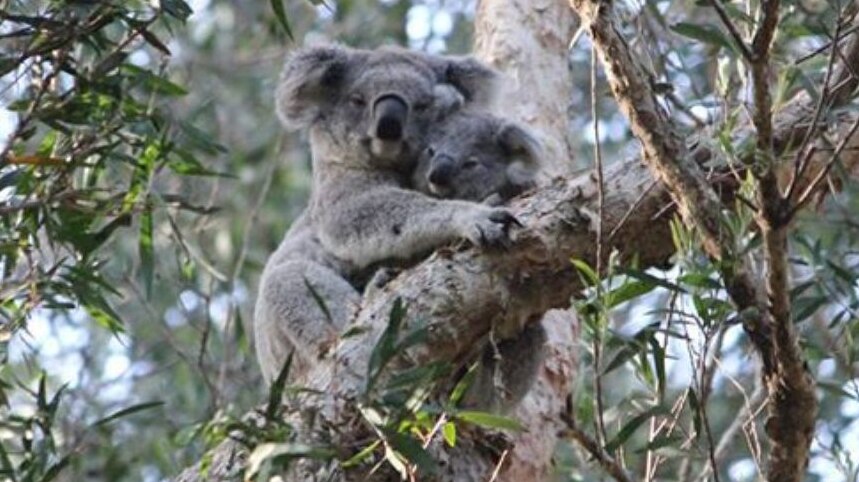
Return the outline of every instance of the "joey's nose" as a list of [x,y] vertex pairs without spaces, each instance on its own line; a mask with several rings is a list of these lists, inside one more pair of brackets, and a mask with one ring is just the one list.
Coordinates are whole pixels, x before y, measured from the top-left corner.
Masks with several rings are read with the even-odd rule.
[[439,186],[445,186],[449,185],[455,173],[454,159],[449,156],[444,154],[439,154],[432,159],[432,166],[428,174],[428,179],[430,183]]
[[407,119],[408,109],[407,105],[401,97],[392,94],[388,94],[377,99],[373,106],[373,110],[375,130],[375,137],[388,141],[396,141],[402,139],[405,124]]

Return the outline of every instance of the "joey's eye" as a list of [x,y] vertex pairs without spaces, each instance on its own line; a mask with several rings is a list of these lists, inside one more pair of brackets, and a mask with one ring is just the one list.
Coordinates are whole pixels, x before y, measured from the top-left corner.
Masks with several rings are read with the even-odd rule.
[[435,155],[435,150],[432,146],[428,146],[426,149],[426,154],[431,157]]
[[477,167],[479,163],[474,157],[468,159],[464,162],[463,167],[465,169],[473,169]]
[[350,96],[349,101],[352,106],[357,107],[362,107],[366,106],[366,102],[365,99],[360,95],[357,94]]

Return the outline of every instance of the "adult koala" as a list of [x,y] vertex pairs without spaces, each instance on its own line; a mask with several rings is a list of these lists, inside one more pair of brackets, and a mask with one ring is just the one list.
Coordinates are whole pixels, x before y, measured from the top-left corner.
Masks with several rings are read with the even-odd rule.
[[476,244],[501,244],[507,241],[507,229],[516,219],[505,210],[465,201],[435,199],[404,187],[425,144],[425,134],[441,115],[462,103],[469,106],[484,105],[490,99],[497,74],[473,59],[425,55],[397,49],[357,50],[340,47],[319,47],[300,50],[288,59],[277,90],[277,111],[286,128],[309,128],[313,162],[313,184],[309,207],[283,244],[314,248],[321,256],[299,258],[288,253],[289,247],[280,246],[264,268],[255,314],[257,352],[266,380],[274,378],[288,351],[295,350],[294,370],[305,371],[333,345],[343,324],[349,320],[361,297],[345,278],[374,263],[390,259],[407,259],[462,237]]

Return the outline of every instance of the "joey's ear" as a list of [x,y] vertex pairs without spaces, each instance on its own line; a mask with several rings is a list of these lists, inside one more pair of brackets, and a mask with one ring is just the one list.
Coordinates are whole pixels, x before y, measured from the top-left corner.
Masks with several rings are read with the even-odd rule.
[[542,148],[538,140],[524,128],[514,123],[504,122],[499,128],[496,134],[496,141],[511,158],[507,168],[508,181],[520,192],[534,187],[540,167],[540,160],[542,153]]
[[360,53],[340,46],[323,46],[299,49],[288,56],[276,90],[276,107],[279,118],[287,129],[298,129],[306,127],[315,121],[326,106],[333,105],[337,92],[344,84],[350,68]]
[[496,70],[471,57],[457,57],[450,56],[441,58],[434,67],[438,74],[441,82],[450,84],[457,88],[464,98],[466,103],[482,106],[488,106],[494,99],[499,87],[501,76]]
[[465,99],[463,95],[455,86],[445,83],[434,85],[433,93],[434,95],[433,104],[438,118],[440,119],[456,111],[460,110],[465,103]]
[[541,156],[542,148],[538,140],[530,132],[520,125],[510,122],[506,122],[501,124],[496,132],[496,140],[503,150],[512,157],[516,158],[524,162],[537,165]]

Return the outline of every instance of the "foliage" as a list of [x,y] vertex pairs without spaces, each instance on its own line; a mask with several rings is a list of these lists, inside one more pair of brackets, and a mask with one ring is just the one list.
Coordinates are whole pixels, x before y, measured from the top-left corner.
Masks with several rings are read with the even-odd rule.
[[[360,412],[374,436],[346,454],[296,438],[288,419],[301,389],[276,383],[259,421],[237,417],[265,399],[249,343],[250,306],[260,268],[304,203],[309,185],[309,158],[304,140],[281,132],[271,108],[271,95],[283,54],[295,41],[323,37],[366,47],[392,42],[435,51],[466,52],[474,13],[470,2],[372,1],[304,2],[237,2],[20,0],[0,2],[0,125],[6,141],[0,149],[0,477],[12,480],[162,480],[198,459],[203,449],[232,436],[257,449],[250,472],[260,481],[297,457],[336,457],[343,467],[384,462],[401,473],[433,469],[428,439],[455,446],[468,424],[493,429],[517,429],[511,419],[466,411],[457,406],[469,376],[459,380],[445,399],[432,396],[437,386],[450,386],[451,366],[401,367],[398,356],[425,334],[423,326],[402,326],[403,306],[393,307],[388,330],[375,348]],[[580,376],[572,403],[574,419],[630,468],[655,480],[688,480],[707,475],[713,458],[722,479],[753,480],[764,434],[760,405],[757,366],[714,265],[697,251],[697,234],[675,223],[676,266],[668,272],[621,269],[613,258],[600,278],[587,264],[576,263],[591,288],[576,302],[584,332]],[[791,245],[793,319],[803,334],[803,347],[819,383],[820,423],[811,469],[813,480],[856,480],[857,420],[857,280],[859,272],[856,186],[848,184],[794,224]],[[731,37],[714,19],[709,2],[628,2],[624,32],[660,75],[654,81],[664,102],[689,130],[710,128],[712,144],[726,161],[735,163],[754,146],[737,144],[732,134],[747,114],[748,74]],[[774,100],[777,107],[799,91],[819,99],[829,51],[820,49],[834,33],[840,3],[786,1],[774,56]],[[631,151],[630,133],[609,95],[596,95],[605,157],[618,157]],[[562,480],[595,480],[604,476],[579,447],[570,443],[557,450],[557,476]],[[578,111],[589,107],[591,49],[585,35],[569,51],[577,89],[569,103]],[[725,223],[744,255],[758,261],[760,244],[749,207],[739,201]],[[578,114],[570,120],[571,142],[584,166],[594,145],[593,119]],[[730,18],[745,30],[757,21],[739,2],[724,3]],[[740,193],[753,200],[753,185],[740,178]]]

